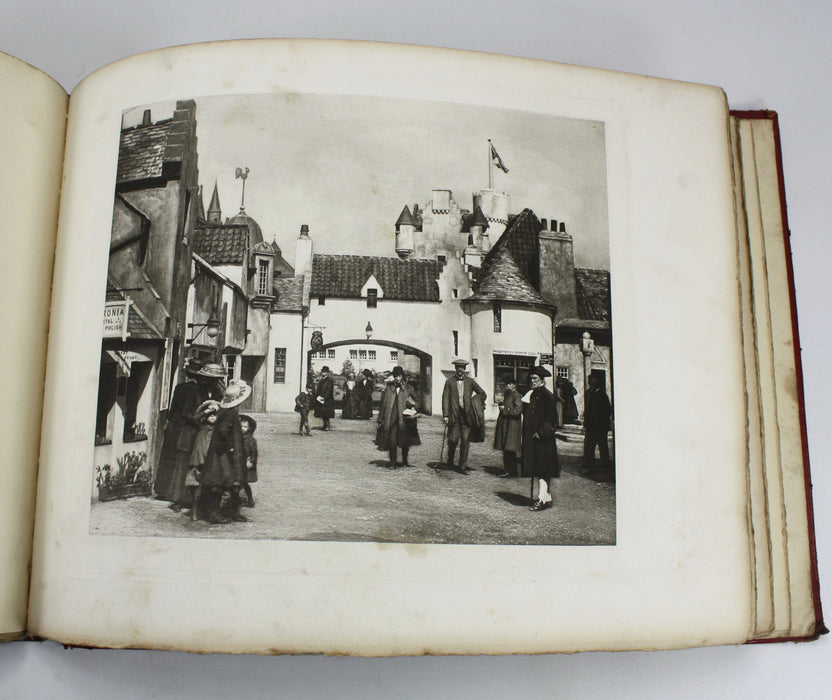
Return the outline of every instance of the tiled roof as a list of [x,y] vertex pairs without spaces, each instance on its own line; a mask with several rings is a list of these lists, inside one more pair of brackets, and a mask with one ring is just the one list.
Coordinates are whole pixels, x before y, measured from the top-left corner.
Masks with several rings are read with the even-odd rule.
[[440,301],[438,282],[444,263],[433,260],[401,260],[397,258],[347,255],[314,255],[313,259],[310,295],[315,296],[326,296],[348,298],[360,298],[362,288],[372,274],[383,289],[380,296],[387,299],[418,301]]
[[123,130],[121,134],[118,162],[117,179],[119,183],[157,177],[162,176],[164,158],[171,119],[147,126],[139,126]]
[[503,247],[498,250],[490,260],[488,266],[481,271],[476,290],[470,299],[476,301],[499,301],[551,306],[534,288],[520,269],[507,248]]
[[214,224],[194,229],[192,245],[193,252],[199,255],[212,265],[233,264],[242,264],[245,259],[248,237],[248,225]]
[[539,265],[538,236],[541,229],[541,223],[531,209],[525,208],[522,212],[511,217],[505,231],[483,261],[484,269],[503,247],[508,249],[517,265],[534,288],[539,288]]
[[289,312],[298,312],[302,311],[303,305],[303,276],[296,276],[292,277],[278,277],[274,279],[273,286],[275,297],[272,307],[272,311]]
[[575,271],[578,312],[581,319],[603,321],[610,322],[610,276],[608,271],[602,270],[576,268]]

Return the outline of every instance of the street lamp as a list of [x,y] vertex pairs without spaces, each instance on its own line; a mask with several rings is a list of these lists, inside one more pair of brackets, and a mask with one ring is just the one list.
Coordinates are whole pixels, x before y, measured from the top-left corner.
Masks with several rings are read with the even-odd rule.
[[365,334],[368,341],[372,337],[373,331],[374,330],[370,322],[369,321],[365,329]]
[[585,331],[582,336],[581,341],[581,349],[584,359],[584,411],[586,408],[586,398],[589,388],[590,358],[594,351],[594,341],[588,331]]
[[214,308],[211,313],[206,323],[202,324],[188,323],[188,328],[198,331],[190,338],[190,343],[193,344],[197,339],[204,329],[208,338],[214,339],[219,335],[220,323]]

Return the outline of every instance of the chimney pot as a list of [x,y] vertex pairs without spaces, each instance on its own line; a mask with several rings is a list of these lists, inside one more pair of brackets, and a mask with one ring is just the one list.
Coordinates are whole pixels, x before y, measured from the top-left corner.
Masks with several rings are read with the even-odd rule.
[[560,233],[566,233],[566,227],[565,222],[560,222]]
[[541,229],[542,231],[546,231],[547,229],[547,219],[545,218],[541,218]]
[[557,220],[553,219],[551,221],[551,229],[549,229],[553,232],[557,232],[558,230],[558,224]]
[[304,233],[308,234],[309,230],[309,229],[308,225],[304,224],[303,224],[300,229],[302,234]]
[[143,126],[148,126],[152,124],[151,115],[151,109],[144,109],[143,116],[141,124]]

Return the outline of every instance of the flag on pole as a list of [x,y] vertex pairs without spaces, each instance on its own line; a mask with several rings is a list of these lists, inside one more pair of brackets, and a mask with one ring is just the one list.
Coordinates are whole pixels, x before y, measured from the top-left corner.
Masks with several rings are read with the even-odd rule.
[[492,162],[495,165],[505,173],[509,173],[509,169],[505,165],[493,145],[492,143],[490,146],[491,150],[491,154]]

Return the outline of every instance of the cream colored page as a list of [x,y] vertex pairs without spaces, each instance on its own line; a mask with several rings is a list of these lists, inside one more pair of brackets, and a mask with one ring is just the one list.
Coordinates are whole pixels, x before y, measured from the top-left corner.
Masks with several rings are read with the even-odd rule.
[[771,551],[766,494],[760,406],[760,381],[757,362],[756,331],[752,290],[748,229],[745,210],[744,181],[741,158],[738,121],[732,117],[731,122],[732,147],[737,201],[737,217],[740,285],[741,291],[743,341],[746,369],[746,392],[748,404],[748,449],[749,519],[752,535],[751,542],[753,561],[754,592],[756,600],[754,625],[755,636],[768,634],[774,625],[773,614]]
[[[750,633],[749,537],[746,508],[745,400],[727,108],[720,90],[524,60],[422,48],[336,42],[254,41],[173,49],[130,59],[93,74],[73,94],[67,161],[69,183],[63,200],[50,354],[47,412],[50,420],[44,443],[31,625],[37,633],[66,642],[116,646],[146,646],[207,651],[314,652],[366,654],[483,653],[671,647],[744,641]],[[266,92],[374,95],[476,104],[605,121],[616,363],[617,545],[606,547],[529,547],[129,538],[89,536],[89,483],[104,290],[121,114],[126,107],[193,96]]]
[[0,635],[25,631],[43,389],[53,256],[62,165],[67,97],[62,88],[45,74],[10,56],[0,54],[0,206],[3,216],[3,257],[0,261],[0,293],[4,299],[3,316],[6,338],[0,381],[9,400],[0,429],[0,442],[4,447],[4,487],[0,493],[0,613]]
[[795,356],[795,342],[792,325],[791,294],[788,277],[786,252],[772,120],[752,120],[755,160],[761,198],[761,211],[764,236],[766,270],[768,283],[774,366],[774,388],[777,404],[777,422],[786,520],[785,524],[788,552],[791,623],[790,632],[797,637],[812,634],[816,624],[810,575],[811,568],[802,439],[798,397],[800,390],[798,383]]
[[787,633],[791,625],[788,549],[785,520],[785,508],[780,453],[780,435],[777,400],[773,378],[775,370],[773,351],[772,320],[772,304],[777,302],[770,297],[762,212],[762,197],[756,164],[755,145],[750,121],[740,121],[745,195],[745,208],[748,227],[751,264],[752,292],[754,310],[763,450],[772,570],[772,585],[774,608],[774,626],[771,634],[779,636]]

